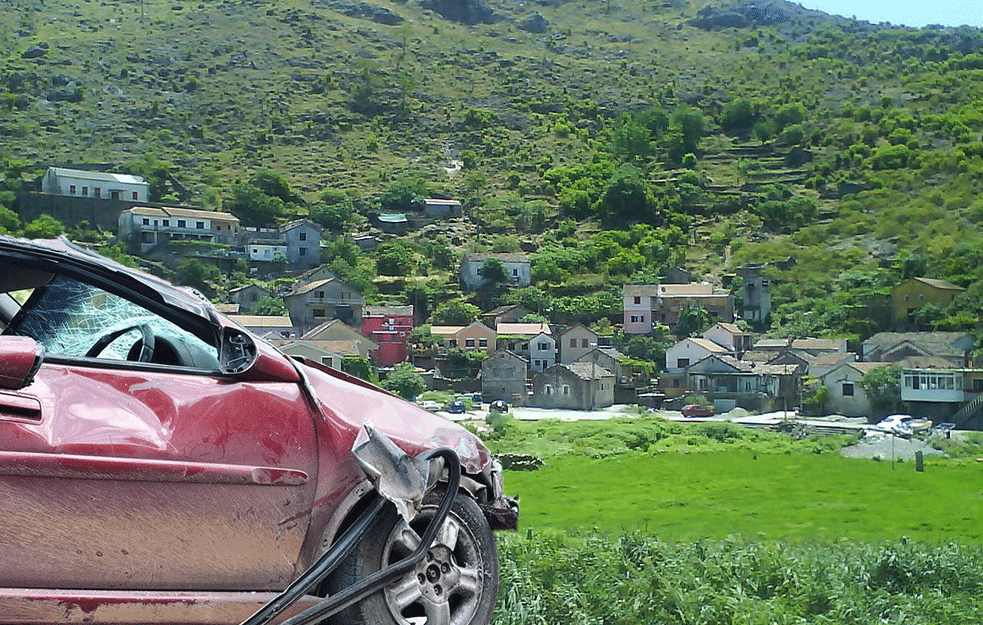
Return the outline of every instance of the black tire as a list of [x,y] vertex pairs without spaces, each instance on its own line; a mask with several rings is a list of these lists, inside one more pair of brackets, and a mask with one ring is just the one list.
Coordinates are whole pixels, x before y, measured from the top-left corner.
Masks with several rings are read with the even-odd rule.
[[[486,625],[491,622],[499,585],[499,561],[494,537],[479,507],[468,495],[458,494],[445,521],[426,557],[402,578],[334,616],[331,623],[353,625]],[[431,492],[425,499],[417,516],[408,528],[392,507],[370,529],[328,582],[331,594],[402,558],[412,552],[440,503],[443,492]]]

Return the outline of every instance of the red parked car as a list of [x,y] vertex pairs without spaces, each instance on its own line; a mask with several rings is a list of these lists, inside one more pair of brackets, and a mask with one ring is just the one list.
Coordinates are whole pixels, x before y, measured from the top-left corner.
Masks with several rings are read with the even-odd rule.
[[707,417],[712,416],[716,413],[713,408],[697,404],[687,404],[681,410],[681,412],[684,417]]
[[498,562],[492,530],[515,527],[519,509],[504,493],[500,467],[479,440],[460,427],[366,383],[312,361],[288,357],[219,314],[202,296],[58,240],[28,241],[0,236],[0,619],[4,623],[313,623],[331,615],[336,623],[485,625],[490,622],[498,587]]

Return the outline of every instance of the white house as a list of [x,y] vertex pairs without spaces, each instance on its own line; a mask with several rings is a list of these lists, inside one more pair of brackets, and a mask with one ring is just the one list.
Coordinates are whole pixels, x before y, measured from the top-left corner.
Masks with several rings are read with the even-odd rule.
[[546,333],[541,333],[529,339],[529,361],[531,364],[531,369],[538,372],[542,371],[556,364],[556,341],[552,336]]
[[108,173],[53,167],[49,167],[42,179],[41,192],[56,195],[142,202],[149,202],[149,183],[141,177],[126,174]]
[[131,250],[136,250],[142,253],[167,240],[191,240],[233,245],[239,230],[239,219],[229,213],[172,207],[135,206],[121,212],[118,219],[118,234]]
[[859,382],[866,372],[892,364],[883,362],[845,362],[825,373],[820,379],[822,383],[827,389],[826,410],[832,413],[855,417],[860,416],[871,418],[871,402]]
[[727,348],[736,354],[739,358],[744,353],[751,350],[753,345],[753,334],[743,331],[733,323],[719,322],[712,326],[703,333],[703,338],[710,340],[717,344]]
[[712,355],[720,356],[732,355],[732,351],[707,339],[688,337],[666,350],[666,370],[682,370]]
[[502,264],[507,282],[510,286],[525,287],[531,283],[531,267],[529,259],[525,254],[507,253],[476,253],[465,256],[461,265],[461,277],[464,288],[474,290],[480,287],[485,283],[485,279],[478,273],[488,259],[498,260]]

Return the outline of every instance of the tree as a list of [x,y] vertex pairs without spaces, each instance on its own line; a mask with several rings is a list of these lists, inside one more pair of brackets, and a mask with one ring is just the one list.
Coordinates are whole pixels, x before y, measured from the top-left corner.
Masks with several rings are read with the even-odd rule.
[[506,282],[507,278],[505,268],[502,262],[498,258],[490,257],[485,259],[482,265],[477,271],[478,275],[482,277],[486,283],[497,284]]
[[250,184],[258,189],[268,196],[279,198],[286,205],[298,205],[303,204],[302,198],[291,190],[289,184],[283,176],[275,172],[268,170],[259,170],[250,180]]
[[710,323],[709,315],[703,307],[697,304],[686,304],[680,311],[675,330],[677,336],[682,338],[686,337],[695,336],[701,333],[709,327]]
[[219,269],[212,265],[207,265],[197,258],[188,258],[179,265],[178,270],[178,275],[182,284],[202,291],[209,290],[208,281],[213,281],[218,279],[221,275]]
[[422,211],[424,207],[424,200],[428,194],[428,190],[425,181],[421,179],[401,179],[394,183],[385,191],[380,199],[380,208],[387,212],[405,212]]
[[357,212],[354,201],[343,191],[331,187],[322,191],[316,204],[310,207],[309,216],[311,220],[323,226],[328,230],[334,232],[342,232],[350,228],[365,224],[366,218]]
[[18,214],[14,211],[4,206],[0,206],[0,233],[11,233],[17,230],[20,225],[20,220]]
[[400,363],[395,366],[393,371],[389,373],[381,383],[381,387],[394,393],[407,400],[412,400],[426,389],[426,382],[422,376],[414,370],[413,365],[409,363]]
[[610,223],[633,221],[654,224],[656,213],[656,206],[654,201],[650,196],[646,185],[639,170],[635,167],[630,165],[624,165],[617,170],[613,179],[598,202],[598,211],[603,218]]
[[253,314],[257,315],[274,316],[283,316],[288,314],[282,298],[268,296],[259,300],[254,307]]
[[227,206],[233,214],[240,219],[242,225],[248,227],[269,227],[275,224],[276,219],[282,216],[285,205],[281,198],[268,195],[258,187],[251,184],[239,184],[233,186],[233,197]]
[[377,270],[380,275],[395,276],[404,276],[410,274],[414,265],[415,252],[409,245],[400,240],[380,244],[375,253]]
[[25,225],[23,234],[27,238],[32,239],[37,238],[42,239],[53,238],[59,236],[64,233],[65,229],[63,224],[53,217],[47,214],[43,214]]
[[433,325],[465,326],[475,321],[480,313],[480,309],[472,304],[466,302],[460,299],[454,299],[443,302],[437,306],[432,317],[432,321]]
[[900,388],[902,368],[900,364],[892,364],[870,370],[860,378],[859,383],[865,392],[873,408],[881,414],[886,414],[898,411],[902,407]]

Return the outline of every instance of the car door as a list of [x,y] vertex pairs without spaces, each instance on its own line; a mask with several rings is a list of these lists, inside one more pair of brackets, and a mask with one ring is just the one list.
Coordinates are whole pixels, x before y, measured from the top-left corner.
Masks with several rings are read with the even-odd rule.
[[[60,328],[32,328],[17,317],[4,333],[32,330],[49,351],[31,383],[23,388],[0,392],[0,551],[5,565],[0,568],[0,586],[26,588],[256,590],[281,589],[294,575],[310,519],[317,461],[313,414],[296,381],[245,382],[207,367],[137,362],[113,356],[127,353],[140,339],[140,332],[121,334],[119,349],[110,344],[105,355],[85,356],[87,345],[107,324],[84,327],[88,310],[66,309],[63,292],[53,299],[59,310],[32,295],[36,324],[61,317]],[[85,305],[108,303],[119,323],[153,324],[159,345],[193,340],[178,327],[111,295],[100,292]]]

